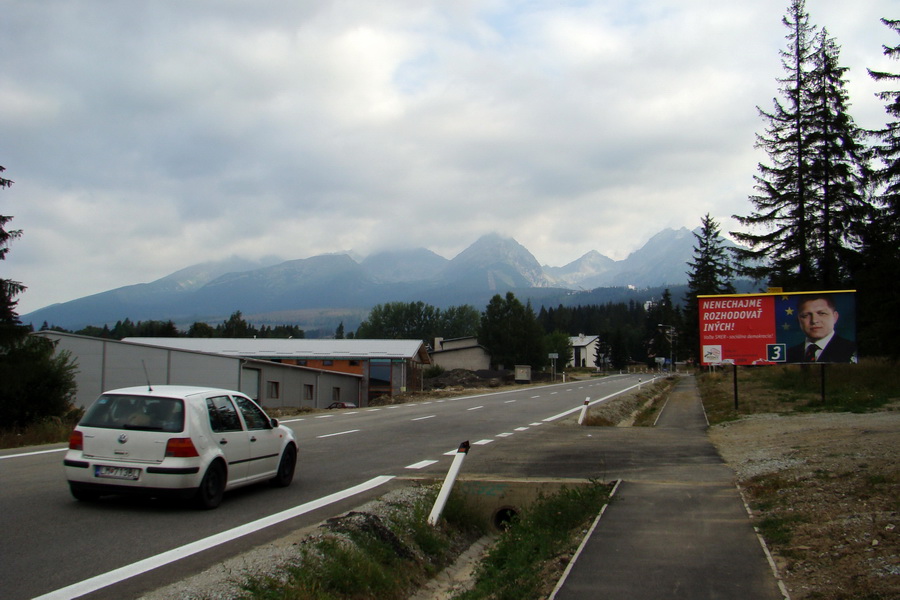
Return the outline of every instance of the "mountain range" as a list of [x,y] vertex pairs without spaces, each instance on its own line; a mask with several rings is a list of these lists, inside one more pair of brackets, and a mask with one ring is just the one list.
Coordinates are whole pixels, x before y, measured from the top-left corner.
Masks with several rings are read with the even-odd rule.
[[442,308],[469,303],[481,310],[494,294],[512,291],[523,301],[529,300],[536,306],[594,302],[598,289],[614,288],[615,293],[602,295],[608,301],[618,301],[639,291],[658,293],[652,289],[685,285],[696,241],[690,229],[665,229],[623,260],[615,261],[593,250],[563,267],[542,266],[524,246],[510,238],[494,233],[483,236],[450,260],[424,248],[381,252],[357,260],[348,253],[318,255],[305,259],[281,261],[276,259],[256,262],[236,257],[189,266],[153,282],[127,286],[42,308],[20,317],[22,322],[39,328],[42,324],[77,330],[89,325],[100,326],[122,320],[172,320],[179,326],[199,321],[218,324],[237,310],[254,322],[330,327],[338,319],[357,324],[376,303],[422,301]]

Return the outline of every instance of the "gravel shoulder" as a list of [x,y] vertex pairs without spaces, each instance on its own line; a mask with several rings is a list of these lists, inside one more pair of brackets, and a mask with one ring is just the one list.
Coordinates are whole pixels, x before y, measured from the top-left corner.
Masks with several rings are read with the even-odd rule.
[[900,599],[900,435],[900,411],[894,410],[861,414],[824,413],[784,415],[760,414],[714,426],[708,431],[721,456],[734,469],[736,480],[751,509],[755,524],[768,544],[793,600],[805,599],[830,600],[855,598]]

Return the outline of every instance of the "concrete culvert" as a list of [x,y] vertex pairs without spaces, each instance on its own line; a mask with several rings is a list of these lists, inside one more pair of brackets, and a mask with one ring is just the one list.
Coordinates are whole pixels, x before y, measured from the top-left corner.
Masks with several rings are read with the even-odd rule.
[[492,521],[494,528],[500,531],[503,531],[507,529],[514,518],[518,517],[518,510],[512,507],[502,507],[495,512]]

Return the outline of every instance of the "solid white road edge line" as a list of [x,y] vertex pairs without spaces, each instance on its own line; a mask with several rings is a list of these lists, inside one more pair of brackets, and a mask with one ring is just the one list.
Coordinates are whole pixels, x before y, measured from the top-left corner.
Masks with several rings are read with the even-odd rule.
[[226,531],[111,571],[38,597],[32,600],[66,600],[76,598],[195,554],[271,526],[383,485],[395,477],[392,476],[379,476],[352,487]]
[[[656,379],[655,377],[645,382],[639,383],[620,391],[590,402],[589,406],[599,403],[648,383],[650,383]],[[578,411],[582,410],[583,404],[576,407],[553,416],[543,419],[544,422],[550,422],[565,417]]]
[[67,447],[53,449],[37,451],[0,456],[0,460],[23,457],[25,457],[43,454],[68,451],[68,447]]

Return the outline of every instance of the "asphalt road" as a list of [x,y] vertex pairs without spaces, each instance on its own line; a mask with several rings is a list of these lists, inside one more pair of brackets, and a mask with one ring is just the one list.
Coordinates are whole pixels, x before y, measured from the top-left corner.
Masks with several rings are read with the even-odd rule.
[[512,442],[539,435],[569,412],[578,412],[587,397],[595,402],[647,380],[647,376],[630,375],[548,386],[524,387],[508,392],[383,407],[316,414],[285,422],[297,433],[301,453],[293,486],[281,490],[262,485],[231,492],[215,511],[199,511],[181,503],[142,499],[111,497],[96,503],[78,503],[69,494],[63,472],[60,446],[0,451],[0,597],[9,600],[32,598],[132,598],[197,571],[247,549],[356,506],[384,492],[395,477],[414,474],[443,475],[461,441],[471,442],[470,457],[482,472],[490,472],[492,464],[530,461],[517,455],[521,446]]

